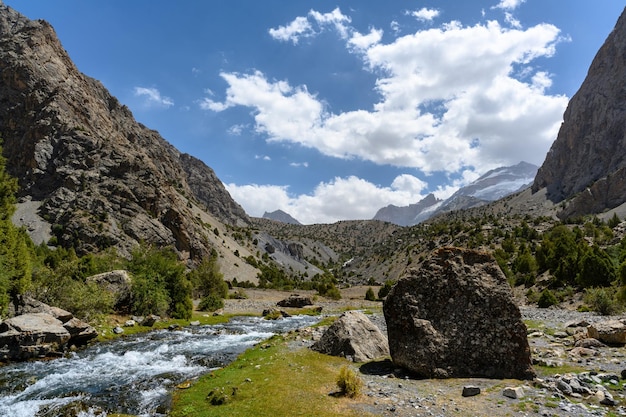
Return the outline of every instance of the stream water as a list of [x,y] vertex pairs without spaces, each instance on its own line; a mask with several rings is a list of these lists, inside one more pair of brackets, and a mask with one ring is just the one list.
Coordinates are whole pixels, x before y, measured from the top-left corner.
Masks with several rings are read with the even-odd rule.
[[80,411],[77,415],[81,417],[103,417],[114,412],[142,416],[164,416],[170,405],[171,393],[178,384],[229,363],[247,348],[275,334],[310,325],[320,319],[308,316],[295,316],[278,320],[266,320],[256,317],[235,318],[226,324],[210,326],[194,326],[175,331],[158,331],[121,338],[112,342],[98,344],[60,359],[11,364],[0,368],[0,417],[47,417],[58,416],[64,408],[73,407]]

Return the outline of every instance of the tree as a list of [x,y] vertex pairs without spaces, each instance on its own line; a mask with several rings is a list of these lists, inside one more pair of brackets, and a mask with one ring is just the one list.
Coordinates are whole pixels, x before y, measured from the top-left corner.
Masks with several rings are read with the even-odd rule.
[[218,255],[214,249],[208,258],[204,258],[196,268],[189,273],[189,280],[191,281],[193,288],[193,295],[197,298],[202,298],[207,296],[213,294],[221,298],[226,298],[228,294],[228,285],[223,279],[223,274],[220,272],[218,262],[217,263]]
[[24,230],[16,228],[10,219],[15,211],[16,195],[18,188],[17,180],[9,175],[6,169],[6,159],[2,155],[2,147],[0,142],[0,317],[5,313],[11,298],[23,293],[30,286],[31,276],[31,261],[33,250],[33,245]]
[[617,278],[617,271],[610,257],[606,252],[596,245],[595,245],[585,253],[580,260],[579,272],[576,279],[579,284],[584,287],[605,287],[610,286],[613,281]]
[[[192,289],[191,284],[185,273],[185,266],[178,261],[176,253],[170,248],[156,248],[143,244],[132,251],[131,258],[126,267],[133,275],[131,311],[136,314],[167,314],[174,318],[190,319],[192,314],[193,306],[191,297]],[[167,303],[167,308],[163,311]]]

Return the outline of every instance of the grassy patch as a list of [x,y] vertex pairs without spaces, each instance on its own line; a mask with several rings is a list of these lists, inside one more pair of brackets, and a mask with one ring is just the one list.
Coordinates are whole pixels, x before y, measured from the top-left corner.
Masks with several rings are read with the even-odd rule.
[[576,374],[581,373],[586,371],[587,369],[581,366],[566,364],[558,366],[549,366],[533,365],[533,367],[537,373],[539,377],[544,377],[553,375],[558,374],[563,374],[572,373]]
[[175,392],[170,417],[251,416],[332,416],[355,416],[363,414],[350,409],[351,399],[328,395],[337,390],[336,379],[341,367],[350,364],[345,359],[323,355],[305,348],[290,350],[283,336],[275,336],[266,342],[248,350],[228,366],[201,377],[191,388]]

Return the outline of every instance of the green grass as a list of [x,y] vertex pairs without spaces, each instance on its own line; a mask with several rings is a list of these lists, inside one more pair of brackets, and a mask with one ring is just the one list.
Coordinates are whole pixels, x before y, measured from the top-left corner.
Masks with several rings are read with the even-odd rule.
[[[226,367],[215,371],[202,377],[188,389],[175,392],[170,417],[251,416],[266,417],[283,416],[355,416],[364,414],[350,409],[351,399],[329,395],[339,389],[336,384],[337,376],[342,366],[351,366],[347,360],[320,354],[305,348],[290,349],[282,336],[276,336],[243,353],[237,360]],[[211,399],[215,398],[215,393],[223,393],[228,397],[222,405],[211,405]]]

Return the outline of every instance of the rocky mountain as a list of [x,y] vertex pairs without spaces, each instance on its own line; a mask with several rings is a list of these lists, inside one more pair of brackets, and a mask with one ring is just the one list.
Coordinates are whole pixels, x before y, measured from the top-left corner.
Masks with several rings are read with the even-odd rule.
[[529,163],[521,162],[515,166],[497,168],[489,171],[470,184],[460,189],[449,198],[444,201],[437,199],[432,193],[417,203],[404,207],[390,205],[379,210],[374,217],[375,220],[387,221],[402,226],[411,226],[422,222],[436,215],[447,212],[466,209],[481,206],[489,202],[497,200],[526,188],[533,182],[538,167]]
[[292,224],[301,224],[300,222],[287,213],[281,210],[277,210],[272,212],[265,212],[261,218],[278,221],[283,223]]
[[21,210],[17,221],[27,225],[36,222],[47,224],[55,243],[75,248],[80,254],[116,246],[123,254],[139,241],[174,246],[182,258],[197,259],[211,251],[209,222],[218,222],[233,226],[249,224],[250,220],[242,208],[233,200],[210,168],[194,157],[181,153],[154,131],[137,122],[127,107],[119,103],[100,82],[79,72],[62,46],[50,24],[44,21],[31,21],[0,2],[0,135],[3,139],[8,172],[19,179]]
[[626,200],[626,86],[626,11],[618,20],[615,27],[593,60],[583,84],[569,102],[560,131],[536,177],[532,187],[533,193],[545,188],[548,199],[556,203],[568,200],[559,216],[563,218],[584,214],[597,213],[622,205]]
[[431,217],[436,210],[440,207],[443,201],[437,198],[431,193],[417,203],[408,206],[400,207],[393,205],[389,205],[378,210],[373,219],[387,222],[403,226],[408,226],[417,224]]

